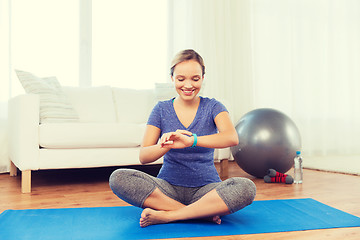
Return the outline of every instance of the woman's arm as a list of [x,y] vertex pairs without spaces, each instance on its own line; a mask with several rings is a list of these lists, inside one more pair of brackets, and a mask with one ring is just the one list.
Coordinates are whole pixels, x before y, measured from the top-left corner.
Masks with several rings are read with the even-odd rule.
[[[234,127],[230,119],[228,112],[220,112],[215,118],[215,123],[218,129],[218,133],[210,135],[202,136],[198,136],[196,146],[204,147],[209,148],[224,148],[234,146],[239,143],[238,136]],[[159,142],[162,148],[168,149],[175,148],[183,148],[192,146],[194,141],[194,136],[193,138],[192,133],[185,130],[178,130],[175,132],[165,133],[161,138]]]
[[224,148],[234,146],[238,144],[239,142],[238,136],[231,120],[229,116],[228,112],[220,112],[215,118],[215,123],[218,129],[218,133],[216,134],[204,136],[200,136],[198,137],[197,146],[205,147],[210,148]]
[[157,144],[160,136],[161,131],[160,129],[156,127],[151,125],[147,125],[140,151],[139,159],[142,164],[145,164],[153,162],[157,160],[163,156],[163,155],[171,149],[168,148],[162,148],[161,144]]

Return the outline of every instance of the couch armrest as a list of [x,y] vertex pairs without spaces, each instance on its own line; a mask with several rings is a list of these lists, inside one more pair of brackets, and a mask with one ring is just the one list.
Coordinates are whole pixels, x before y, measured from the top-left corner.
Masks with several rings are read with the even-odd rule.
[[38,170],[39,146],[39,96],[34,94],[23,94],[10,99],[9,102],[8,112],[9,126],[9,155],[11,160],[21,171],[26,170]]

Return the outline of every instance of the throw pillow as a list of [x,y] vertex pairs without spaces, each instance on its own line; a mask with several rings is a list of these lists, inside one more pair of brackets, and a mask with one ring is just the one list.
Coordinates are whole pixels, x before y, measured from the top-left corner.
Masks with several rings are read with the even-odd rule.
[[28,72],[17,70],[15,71],[26,93],[30,93],[39,95],[40,101],[40,123],[51,122],[74,122],[79,120],[78,116],[76,112],[68,100],[66,94],[62,90],[61,86],[56,77],[52,77],[40,78]]

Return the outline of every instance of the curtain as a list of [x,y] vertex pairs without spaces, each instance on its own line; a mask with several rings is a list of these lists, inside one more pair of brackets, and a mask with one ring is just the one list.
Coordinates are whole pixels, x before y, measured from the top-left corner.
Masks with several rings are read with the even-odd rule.
[[288,114],[296,121],[303,137],[303,147],[307,154],[314,155],[355,155],[360,154],[359,142],[356,138],[360,131],[360,98],[357,92],[360,86],[360,73],[359,69],[360,63],[360,2],[355,0],[335,0],[331,1],[325,0],[317,1],[303,0],[301,1],[274,1],[270,3],[266,1],[254,1],[252,23],[253,27],[254,61],[255,75],[253,79],[255,91],[254,99],[256,107],[276,107]]
[[275,0],[271,1],[261,0],[222,1],[218,0],[174,1],[170,5],[173,17],[171,34],[174,40],[171,49],[172,54],[184,48],[195,48],[204,58],[207,71],[205,75],[205,93],[209,96],[225,100],[233,112],[235,122],[252,109],[265,107],[277,109],[289,116],[297,125],[301,133],[303,154],[309,156],[331,156],[360,155],[360,150],[358,138],[360,131],[360,80],[360,2],[356,0],[300,0]]
[[9,73],[10,63],[10,56],[9,45],[10,41],[9,30],[10,16],[8,11],[9,7],[9,2],[4,0],[0,0],[0,64],[0,173],[9,171],[9,162],[7,146],[7,120],[7,101],[10,95],[11,90],[10,83],[9,79],[10,79]]

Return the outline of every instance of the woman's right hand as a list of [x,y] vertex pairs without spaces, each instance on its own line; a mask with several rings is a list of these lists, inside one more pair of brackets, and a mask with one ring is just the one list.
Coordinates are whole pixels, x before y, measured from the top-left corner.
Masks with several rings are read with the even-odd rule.
[[159,142],[162,148],[166,148],[173,149],[171,148],[178,149],[184,148],[192,146],[194,139],[192,136],[192,133],[186,130],[181,130],[179,129],[174,132],[171,132],[163,134]]
[[147,125],[142,145],[141,144],[139,159],[142,164],[152,163],[160,158],[170,150],[170,149],[175,148],[179,149],[192,146],[194,139],[191,132],[184,130],[178,130],[174,132],[164,133],[159,140],[161,130],[156,127],[151,125]]

